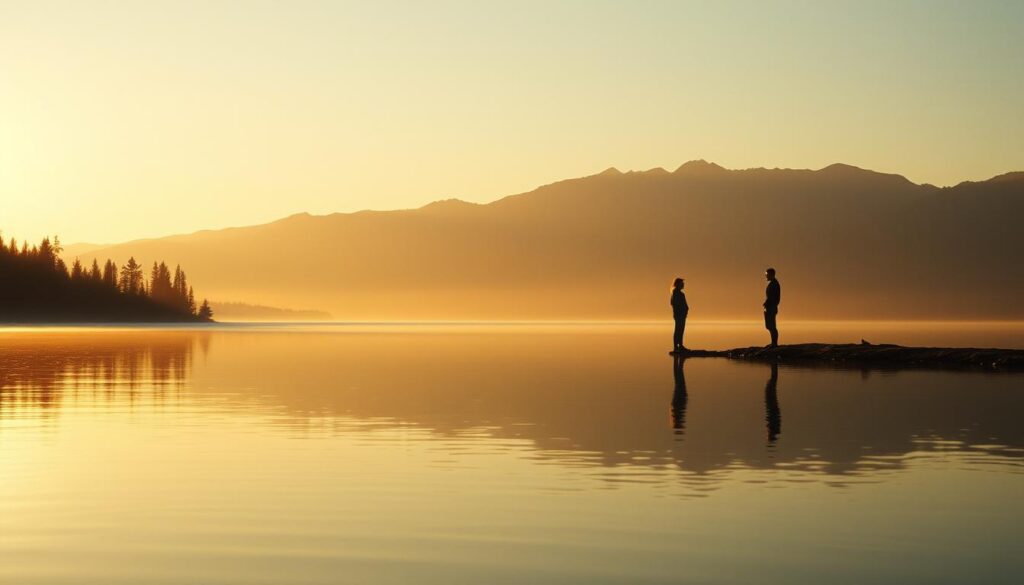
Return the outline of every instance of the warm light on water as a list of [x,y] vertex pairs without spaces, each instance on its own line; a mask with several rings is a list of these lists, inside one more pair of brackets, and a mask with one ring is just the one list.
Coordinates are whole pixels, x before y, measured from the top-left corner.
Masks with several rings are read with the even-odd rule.
[[[803,368],[691,358],[677,368],[666,352],[670,331],[650,325],[380,325],[225,326],[206,329],[57,329],[0,331],[0,582],[7,583],[808,583],[1015,583],[1024,566],[1017,549],[1024,532],[1024,426],[1024,374]],[[869,341],[929,345],[1024,346],[1021,326],[1002,324],[874,324],[855,331],[828,324],[793,324],[783,341]],[[718,347],[763,343],[762,332],[750,324],[702,324],[687,333],[689,346]]]

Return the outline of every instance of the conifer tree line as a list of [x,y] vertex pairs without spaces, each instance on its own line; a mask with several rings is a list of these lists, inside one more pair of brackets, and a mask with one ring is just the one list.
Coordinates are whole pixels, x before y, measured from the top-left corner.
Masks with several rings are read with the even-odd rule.
[[60,255],[62,248],[58,238],[44,238],[39,245],[30,246],[25,241],[19,246],[13,238],[7,245],[0,236],[0,321],[10,322],[113,321],[211,321],[214,314],[205,298],[197,308],[193,289],[188,283],[185,272],[178,265],[172,272],[166,264],[154,262],[147,278],[141,265],[132,257],[120,268],[109,259],[101,266],[96,259],[87,267],[76,258],[69,270]]

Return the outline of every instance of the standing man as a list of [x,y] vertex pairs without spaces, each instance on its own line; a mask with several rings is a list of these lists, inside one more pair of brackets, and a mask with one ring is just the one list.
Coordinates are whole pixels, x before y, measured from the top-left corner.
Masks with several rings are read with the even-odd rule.
[[673,339],[673,353],[686,351],[683,341],[683,337],[685,329],[685,324],[689,309],[683,289],[685,281],[681,278],[676,278],[674,282],[670,303],[672,307],[675,324]]
[[764,320],[766,329],[770,332],[771,342],[770,347],[777,347],[778,343],[778,333],[776,321],[781,295],[781,288],[776,276],[776,272],[774,268],[767,268],[765,275],[768,282],[766,289],[766,299],[763,304],[764,310]]

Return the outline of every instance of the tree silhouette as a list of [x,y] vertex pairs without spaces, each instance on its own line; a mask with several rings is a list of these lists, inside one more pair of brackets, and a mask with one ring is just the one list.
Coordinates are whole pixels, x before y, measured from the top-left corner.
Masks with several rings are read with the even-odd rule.
[[139,295],[144,293],[143,273],[141,267],[136,261],[133,256],[129,260],[121,269],[120,276],[120,283],[121,291],[127,294],[134,295]]
[[207,300],[204,299],[198,311],[197,317],[203,321],[211,321],[213,316],[213,312]]
[[108,259],[105,264],[102,278],[103,282],[109,289],[117,289],[117,268],[115,263]]
[[133,257],[121,269],[109,259],[102,265],[95,259],[87,270],[76,257],[69,270],[59,253],[63,250],[59,239],[44,238],[38,246],[29,247],[26,241],[19,246],[14,238],[6,245],[0,237],[0,311],[0,322],[157,321],[212,321],[212,311],[204,300],[201,316],[196,311],[193,291],[180,267],[176,269],[173,282],[165,262],[153,263],[148,283],[142,268]]

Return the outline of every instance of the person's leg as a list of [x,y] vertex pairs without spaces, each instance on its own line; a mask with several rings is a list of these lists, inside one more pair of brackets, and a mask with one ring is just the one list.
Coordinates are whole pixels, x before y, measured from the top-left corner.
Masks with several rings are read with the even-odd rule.
[[679,334],[678,341],[680,349],[685,347],[683,340],[685,332],[686,318],[685,320],[685,316],[682,320],[678,321]]
[[777,345],[778,333],[776,327],[776,313],[766,310],[764,313],[764,320],[766,328],[770,334],[771,344],[773,347]]
[[682,345],[683,329],[684,323],[676,318],[673,336],[673,350],[679,349]]

